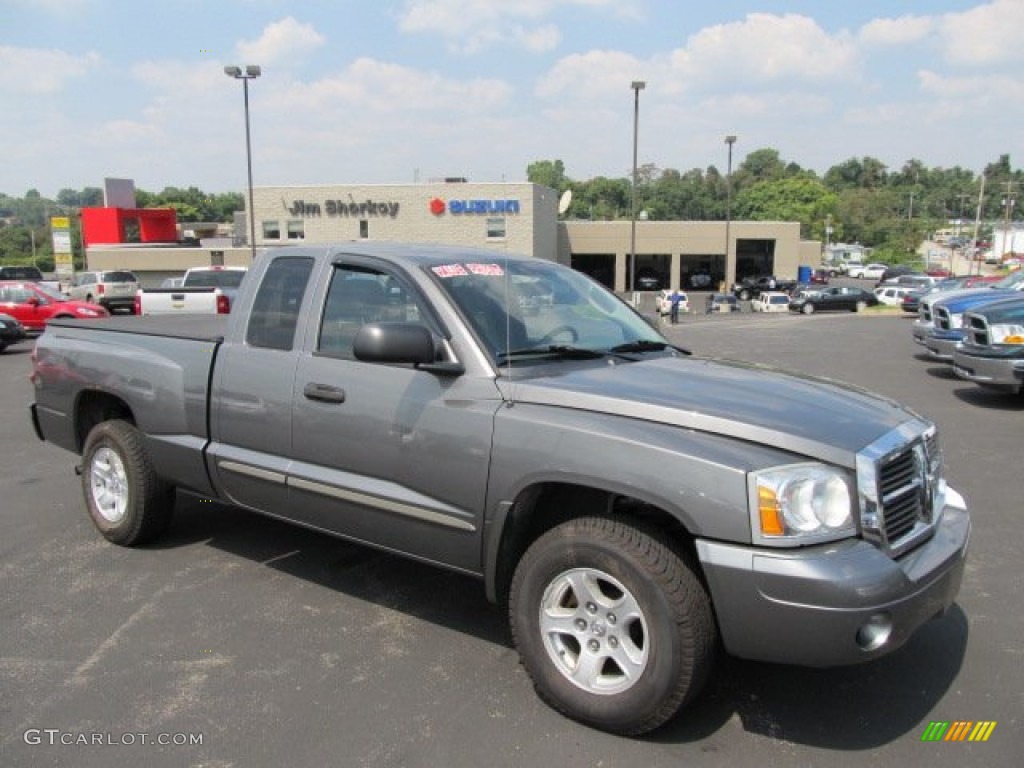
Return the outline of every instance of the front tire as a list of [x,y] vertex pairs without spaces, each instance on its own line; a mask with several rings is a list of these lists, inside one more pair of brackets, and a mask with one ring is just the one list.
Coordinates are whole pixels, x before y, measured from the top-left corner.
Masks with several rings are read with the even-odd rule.
[[813,314],[815,308],[813,304],[809,303],[805,303],[801,309],[803,314],[808,315]]
[[864,301],[858,301],[855,306],[854,312],[860,313],[864,311],[867,307],[867,303]]
[[518,564],[511,585],[509,603],[510,621],[515,645],[540,697],[557,711],[584,724],[622,735],[640,735],[660,726],[699,693],[712,667],[717,638],[710,600],[692,565],[654,532],[649,532],[612,516],[573,519],[549,531],[532,544]]
[[137,546],[153,540],[165,531],[172,518],[175,494],[174,488],[157,477],[145,448],[141,432],[127,421],[111,420],[95,425],[86,439],[83,455],[82,485],[87,508],[94,525],[107,540],[123,546]]

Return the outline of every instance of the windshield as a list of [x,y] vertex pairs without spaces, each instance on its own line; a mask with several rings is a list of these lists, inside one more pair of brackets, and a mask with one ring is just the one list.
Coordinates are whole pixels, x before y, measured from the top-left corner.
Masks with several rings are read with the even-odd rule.
[[36,291],[46,296],[50,301],[57,302],[63,302],[67,301],[67,297],[62,294],[57,290],[49,286],[37,283],[32,285]]
[[501,366],[511,359],[536,361],[548,355],[581,358],[580,352],[600,354],[614,352],[623,345],[663,349],[667,343],[648,323],[611,292],[580,272],[546,261],[511,260],[491,263],[455,262],[427,268],[463,315],[495,363]]
[[197,272],[190,272],[184,284],[188,287],[207,287],[238,288],[246,273],[244,270],[205,270]]
[[99,282],[118,283],[126,283],[137,282],[137,278],[132,272],[126,271],[113,271],[101,273]]

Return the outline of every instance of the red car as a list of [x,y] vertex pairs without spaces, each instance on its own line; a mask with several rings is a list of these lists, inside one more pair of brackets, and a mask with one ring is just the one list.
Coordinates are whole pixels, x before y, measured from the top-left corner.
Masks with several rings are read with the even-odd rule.
[[37,283],[18,281],[0,281],[0,312],[11,316],[18,320],[29,333],[42,333],[49,318],[78,318],[91,319],[109,316],[109,312],[101,306],[87,302],[70,300],[58,292]]

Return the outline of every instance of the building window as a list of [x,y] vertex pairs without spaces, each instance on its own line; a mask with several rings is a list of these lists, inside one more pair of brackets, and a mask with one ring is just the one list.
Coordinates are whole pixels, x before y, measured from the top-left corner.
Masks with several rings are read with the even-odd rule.
[[503,217],[497,217],[486,219],[487,233],[487,239],[505,239],[506,235],[506,219]]
[[281,239],[280,225],[278,221],[265,221],[262,223],[263,237],[264,240],[277,240]]
[[304,221],[300,220],[291,220],[287,222],[287,235],[289,240],[299,239],[300,240],[304,239]]
[[369,235],[368,228],[368,220],[360,220],[359,225],[359,235],[361,239],[367,239]]

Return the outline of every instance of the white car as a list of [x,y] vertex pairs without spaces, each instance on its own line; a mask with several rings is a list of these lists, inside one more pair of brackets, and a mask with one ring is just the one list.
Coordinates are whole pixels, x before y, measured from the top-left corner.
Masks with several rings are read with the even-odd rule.
[[761,293],[751,301],[751,307],[753,312],[788,312],[789,304],[791,300],[790,296],[781,292],[766,291]]
[[[668,316],[671,311],[671,302],[673,291],[664,289],[659,292],[656,300],[658,313],[662,316]],[[685,292],[679,291],[680,298],[679,309],[680,314],[688,313],[689,309],[688,297]]]
[[907,286],[888,285],[879,287],[874,290],[874,294],[882,304],[894,306],[901,306],[903,297],[917,289]]
[[866,265],[861,265],[851,266],[847,273],[849,277],[865,279],[880,279],[888,268],[888,265],[877,263],[870,263]]

